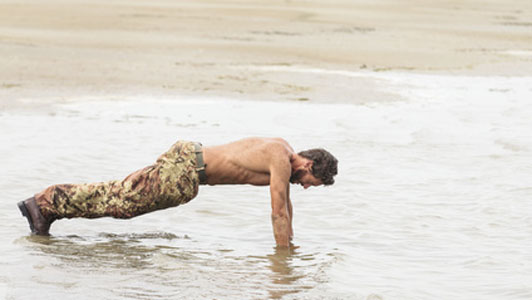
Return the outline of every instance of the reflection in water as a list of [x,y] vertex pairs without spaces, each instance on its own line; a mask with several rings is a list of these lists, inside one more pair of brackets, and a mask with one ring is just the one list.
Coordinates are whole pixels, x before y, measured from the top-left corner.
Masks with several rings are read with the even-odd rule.
[[[104,292],[119,298],[124,297],[131,299],[148,299],[185,296],[182,286],[191,286],[204,290],[206,295],[216,295],[221,298],[230,297],[254,297],[276,299],[310,290],[322,281],[316,275],[323,266],[327,265],[327,261],[316,262],[317,255],[303,254],[296,247],[286,248],[274,248],[273,253],[255,256],[240,252],[241,255],[234,255],[237,251],[225,249],[208,249],[201,247],[193,248],[190,244],[194,242],[187,237],[180,237],[171,233],[161,232],[118,234],[101,233],[95,236],[29,236],[24,239],[30,243],[26,244],[33,256],[38,257],[41,265],[52,268],[54,272],[70,273],[70,285],[75,286],[88,280],[81,273],[108,274]],[[56,286],[65,284],[54,280],[50,275],[44,275],[43,282]],[[120,274],[120,279],[113,284],[114,274]],[[142,281],[142,286],[138,286],[138,281]]]
[[284,295],[297,293],[301,291],[301,287],[294,284],[299,280],[304,277],[304,275],[296,274],[294,265],[292,260],[297,259],[298,252],[295,250],[298,248],[292,245],[288,248],[275,247],[275,254],[266,255],[270,263],[268,267],[273,273],[271,277],[272,277],[273,288],[277,285],[293,285],[292,289],[281,289],[275,288],[269,290],[270,298],[273,299],[281,299]]
[[[170,233],[121,234],[121,235],[105,233],[101,233],[95,237],[84,237],[73,235],[64,237],[44,236],[32,236],[26,237],[32,242],[31,245],[35,250],[58,259],[64,264],[70,267],[82,266],[94,269],[105,268],[119,268],[123,269],[134,268],[138,269],[146,267],[151,264],[150,259],[154,253],[169,247],[164,245],[149,245],[144,241],[155,240],[164,240],[169,241],[182,238]],[[180,248],[174,247],[175,251]]]

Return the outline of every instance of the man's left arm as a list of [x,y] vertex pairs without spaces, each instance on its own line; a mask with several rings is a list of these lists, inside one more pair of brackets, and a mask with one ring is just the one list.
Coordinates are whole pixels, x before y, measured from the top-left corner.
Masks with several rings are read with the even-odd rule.
[[289,231],[290,235],[289,236],[290,240],[292,240],[294,235],[293,230],[292,219],[293,221],[293,212],[292,205],[290,197],[290,186],[287,186],[287,208],[289,216]]

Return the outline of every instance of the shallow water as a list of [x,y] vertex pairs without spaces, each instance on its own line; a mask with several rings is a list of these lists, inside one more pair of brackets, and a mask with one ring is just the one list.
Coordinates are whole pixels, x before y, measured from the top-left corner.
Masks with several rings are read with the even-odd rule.
[[[532,78],[469,77],[380,73],[357,73],[289,68],[282,72],[315,72],[356,80],[361,77],[378,82],[380,89],[400,96],[401,101],[360,105],[239,101],[224,99],[71,99],[42,111],[4,111],[0,113],[0,189],[3,195],[0,204],[0,299],[80,299],[525,299],[532,299],[532,163]],[[27,225],[14,204],[51,184],[101,181],[120,178],[148,164],[178,139],[195,140],[211,146],[251,135],[285,137],[296,150],[324,146],[338,157],[340,172],[333,187],[304,189],[293,186],[295,250],[275,250],[271,230],[268,188],[245,186],[200,187],[199,196],[188,204],[128,220],[100,219],[94,220],[72,219],[54,223],[51,237],[29,236]]]

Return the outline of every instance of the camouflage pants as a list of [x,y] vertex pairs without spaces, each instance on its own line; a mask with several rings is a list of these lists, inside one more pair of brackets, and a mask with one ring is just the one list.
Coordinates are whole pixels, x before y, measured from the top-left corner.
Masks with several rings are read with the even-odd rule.
[[179,141],[157,159],[156,163],[133,173],[122,180],[88,184],[66,184],[54,185],[35,195],[36,201],[44,217],[50,219],[72,218],[76,217],[93,218],[108,216],[116,218],[129,218],[153,211],[176,206],[186,203],[195,197],[198,193],[199,179],[196,169],[196,162],[195,143]]

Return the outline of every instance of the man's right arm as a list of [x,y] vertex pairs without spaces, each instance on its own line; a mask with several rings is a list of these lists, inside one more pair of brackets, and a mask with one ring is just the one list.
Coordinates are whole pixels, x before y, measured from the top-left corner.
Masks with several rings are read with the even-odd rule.
[[290,196],[290,187],[288,184],[286,193],[287,197],[287,209],[289,216],[289,239],[292,240],[294,235],[293,230],[293,210],[291,201]]
[[290,216],[288,204],[288,194],[287,194],[290,175],[291,173],[291,166],[288,157],[284,157],[287,159],[277,159],[272,164],[270,168],[270,188],[272,212],[272,221],[274,236],[278,246],[288,247],[291,235],[290,225]]

